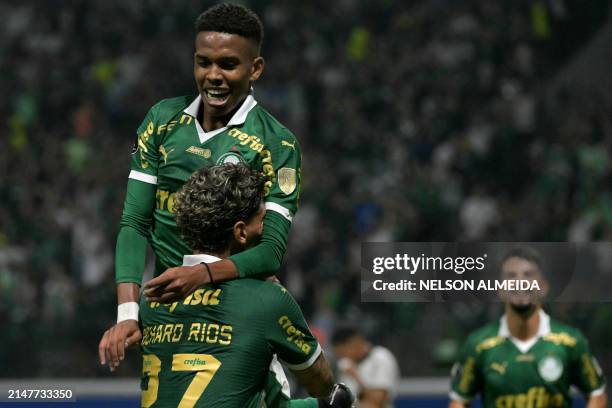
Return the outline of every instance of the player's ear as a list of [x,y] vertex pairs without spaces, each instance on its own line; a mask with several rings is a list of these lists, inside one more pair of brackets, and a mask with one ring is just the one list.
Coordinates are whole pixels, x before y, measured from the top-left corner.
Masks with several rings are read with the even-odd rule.
[[250,81],[253,82],[257,80],[261,75],[263,72],[265,64],[264,58],[260,56],[258,56],[254,58],[251,70],[250,77]]
[[234,224],[233,231],[234,241],[240,245],[246,245],[247,241],[248,235],[246,227],[246,223],[243,221],[239,221]]

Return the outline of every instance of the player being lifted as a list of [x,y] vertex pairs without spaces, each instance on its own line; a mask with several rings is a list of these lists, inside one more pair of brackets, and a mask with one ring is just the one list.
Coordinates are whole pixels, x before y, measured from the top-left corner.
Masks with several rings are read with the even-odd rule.
[[586,340],[578,330],[551,319],[542,309],[540,303],[548,288],[542,273],[542,263],[539,255],[534,249],[521,247],[512,250],[504,256],[501,266],[501,279],[538,281],[541,290],[532,292],[509,292],[502,295],[505,305],[505,313],[499,321],[488,325],[477,331],[469,337],[453,370],[450,408],[465,408],[476,394],[480,393],[485,407],[499,408],[522,407],[527,408],[572,407],[570,386],[575,385],[583,394],[588,401],[587,408],[604,408],[606,404],[605,384],[601,369],[589,350]]
[[[138,300],[145,260],[147,241],[151,244],[156,257],[155,278],[144,286],[150,301],[170,302],[184,298],[196,288],[210,281],[218,282],[240,277],[273,275],[280,265],[293,215],[297,211],[300,177],[300,150],[294,135],[257,103],[252,93],[252,86],[264,70],[264,61],[260,54],[263,36],[261,20],[250,10],[240,5],[221,4],[204,11],[196,21],[194,73],[198,97],[180,97],[163,100],[151,108],[138,130],[116,249],[116,276],[118,300],[118,323],[105,333],[99,345],[105,363],[113,370],[123,358],[125,346],[136,343],[141,335],[138,325]],[[191,253],[191,248],[180,238],[175,221],[174,205],[176,192],[194,171],[206,165],[244,162],[268,176],[265,188],[265,205],[267,210],[262,240],[256,247],[219,261],[211,262],[207,270],[204,265],[181,266],[183,255]]]
[[[183,300],[168,304],[141,301],[140,308],[143,337],[141,343],[143,354],[142,407],[170,406],[191,407],[258,407],[274,353],[289,366],[313,396],[328,397],[333,385],[333,376],[317,341],[312,335],[296,302],[281,285],[268,281],[248,278],[204,285]],[[263,199],[265,176],[241,163],[201,168],[189,179],[177,194],[174,205],[180,232],[196,254],[183,256],[183,265],[215,262],[240,252],[256,244],[261,236],[265,211]],[[290,402],[292,407],[350,407],[351,395],[346,387],[337,385],[331,398],[318,400],[312,398]],[[278,406],[289,406],[288,395],[279,393],[274,403]]]

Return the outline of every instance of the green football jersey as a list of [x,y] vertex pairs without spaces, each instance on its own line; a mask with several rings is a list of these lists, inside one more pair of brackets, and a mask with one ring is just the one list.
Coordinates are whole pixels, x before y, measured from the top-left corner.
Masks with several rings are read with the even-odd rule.
[[208,132],[204,131],[197,119],[198,110],[201,106],[201,98],[180,97],[163,100],[151,108],[138,130],[137,146],[133,154],[129,178],[157,186],[150,242],[156,255],[156,275],[167,268],[181,265],[183,255],[193,252],[181,238],[175,222],[173,207],[175,194],[192,174],[201,167],[227,163],[245,162],[264,173],[269,179],[265,186],[266,209],[277,212],[290,221],[297,210],[300,182],[301,153],[295,136],[264,109],[249,95],[224,128]]
[[603,391],[605,385],[600,367],[589,350],[586,339],[579,331],[549,318],[545,313],[541,310],[539,333],[535,342],[520,342],[510,337],[505,316],[498,322],[488,325],[472,334],[463,348],[460,359],[453,369],[451,399],[466,402],[470,400],[477,394],[481,394],[484,407],[505,408],[526,408],[571,407],[570,385],[574,385],[587,397]]
[[[297,303],[282,286],[271,282],[252,279],[240,279],[214,285],[205,285],[182,301],[170,304],[150,303],[141,298],[140,313],[142,335],[141,346],[143,354],[142,407],[258,407],[262,401],[264,388],[269,378],[270,364],[275,353],[290,369],[301,370],[311,366],[321,353],[321,348],[309,329]],[[186,265],[212,260],[203,256],[186,256]]]

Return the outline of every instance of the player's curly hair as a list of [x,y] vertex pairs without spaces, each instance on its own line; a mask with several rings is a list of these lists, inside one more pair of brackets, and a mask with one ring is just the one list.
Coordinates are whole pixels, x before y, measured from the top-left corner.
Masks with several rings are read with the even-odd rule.
[[263,42],[264,34],[263,24],[255,12],[244,6],[230,3],[222,3],[209,8],[201,14],[196,20],[195,25],[196,33],[203,31],[221,32],[231,34],[236,34],[255,41],[259,50]]
[[190,177],[181,189],[177,192],[173,206],[177,217],[176,221],[183,237],[195,252],[202,253],[218,253],[227,249],[233,237],[232,232],[234,224],[239,221],[247,221],[257,213],[262,202],[264,185],[266,179],[263,174],[250,168],[243,163],[218,165],[199,169]]

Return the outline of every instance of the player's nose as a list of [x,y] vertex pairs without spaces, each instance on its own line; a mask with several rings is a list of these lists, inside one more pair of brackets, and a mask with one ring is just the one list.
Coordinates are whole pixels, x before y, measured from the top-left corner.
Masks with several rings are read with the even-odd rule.
[[220,68],[215,64],[213,64],[207,72],[206,79],[208,82],[214,85],[218,85],[222,83],[223,79],[223,76]]

